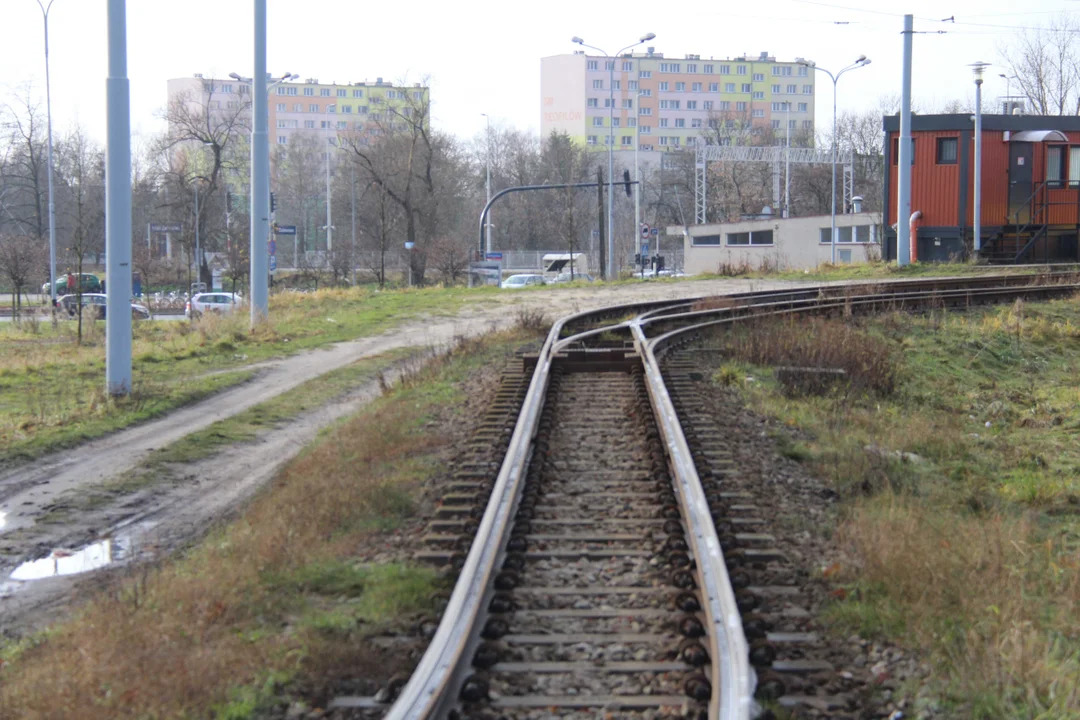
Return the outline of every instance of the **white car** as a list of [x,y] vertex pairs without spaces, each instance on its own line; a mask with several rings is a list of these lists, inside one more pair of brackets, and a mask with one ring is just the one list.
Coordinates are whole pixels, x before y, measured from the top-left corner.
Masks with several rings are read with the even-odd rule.
[[230,314],[237,308],[243,305],[243,298],[237,293],[215,292],[193,294],[185,306],[185,316],[192,319],[196,318],[207,312],[222,314]]
[[516,274],[510,276],[501,282],[501,287],[507,289],[519,289],[527,287],[531,287],[544,286],[546,282],[543,276],[538,274]]

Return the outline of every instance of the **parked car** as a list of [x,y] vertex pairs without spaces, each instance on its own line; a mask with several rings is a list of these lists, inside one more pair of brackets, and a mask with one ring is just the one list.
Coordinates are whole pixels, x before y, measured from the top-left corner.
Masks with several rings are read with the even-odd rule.
[[242,305],[244,300],[238,293],[218,292],[208,292],[192,295],[185,306],[185,316],[192,319],[197,318],[203,314],[209,312],[221,314],[229,314]]
[[572,276],[570,272],[562,272],[557,275],[552,282],[554,283],[575,282],[581,281],[588,282],[593,282],[594,278],[590,275],[586,273],[574,272]]
[[503,280],[500,286],[507,289],[519,289],[529,287],[544,286],[546,282],[543,276],[538,274],[514,274]]
[[[88,273],[83,273],[80,277],[81,291],[84,293],[97,293],[101,291],[101,284],[100,280],[96,275]],[[67,273],[57,275],[55,283],[56,296],[65,295],[69,293],[67,282]],[[45,296],[50,296],[49,283],[47,282],[42,285],[41,294]]]
[[[107,295],[98,293],[85,293],[81,296],[83,308],[94,310],[91,317],[98,319],[106,319]],[[79,308],[79,295],[66,295],[57,299],[57,307],[73,318],[77,315]],[[151,314],[148,308],[132,301],[130,305],[133,319],[151,319]]]

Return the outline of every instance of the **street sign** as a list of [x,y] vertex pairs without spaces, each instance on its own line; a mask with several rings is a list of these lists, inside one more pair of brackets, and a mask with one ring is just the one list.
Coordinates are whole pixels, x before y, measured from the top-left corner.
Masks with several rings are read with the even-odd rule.
[[268,244],[268,251],[270,256],[272,257],[276,255],[276,240],[271,239]]
[[160,233],[177,233],[182,232],[183,227],[182,223],[150,223],[150,231]]
[[281,235],[294,236],[297,234],[297,230],[296,226],[277,225],[276,235]]
[[659,228],[652,228],[651,231],[651,235],[654,237],[658,237],[659,233]]
[[503,260],[503,252],[489,252],[485,255],[487,260]]
[[641,224],[641,237],[645,238],[649,237],[650,233],[650,228],[648,224]]
[[647,257],[649,254],[649,242],[643,242],[641,246],[641,253],[640,253],[643,257]]
[[269,272],[276,272],[277,266],[276,255],[269,255]]

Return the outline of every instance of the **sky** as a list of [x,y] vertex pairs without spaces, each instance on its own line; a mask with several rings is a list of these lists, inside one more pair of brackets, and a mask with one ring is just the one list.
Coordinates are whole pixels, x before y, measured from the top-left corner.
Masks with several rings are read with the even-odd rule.
[[[871,0],[771,0],[759,3],[683,3],[667,7],[642,0],[625,0],[618,4],[555,0],[533,3],[484,0],[415,0],[410,3],[321,0],[268,0],[268,71],[343,83],[377,79],[431,82],[435,126],[467,139],[483,132],[486,112],[494,124],[538,132],[540,123],[540,57],[573,52],[572,35],[613,53],[650,31],[658,36],[647,44],[668,57],[681,58],[688,54],[719,58],[767,51],[781,61],[803,57],[835,72],[865,53],[873,63],[844,75],[839,84],[839,110],[874,110],[882,97],[900,95],[903,12],[915,15],[913,95],[920,108],[940,107],[953,98],[974,102],[970,62],[991,62],[984,88],[984,102],[1007,92],[1000,52],[1020,28],[1039,26],[1064,10],[1080,16],[1080,0],[910,0],[906,4]],[[128,0],[128,54],[133,132],[144,139],[163,131],[167,79],[202,73],[207,77],[252,73],[253,0]],[[54,0],[49,17],[51,87],[55,131],[60,134],[80,122],[97,141],[105,140],[106,0]],[[43,16],[37,0],[0,0],[4,39],[0,46],[0,102],[10,103],[28,90],[44,106],[45,84]],[[831,122],[831,82],[819,72],[816,122],[823,128]]]

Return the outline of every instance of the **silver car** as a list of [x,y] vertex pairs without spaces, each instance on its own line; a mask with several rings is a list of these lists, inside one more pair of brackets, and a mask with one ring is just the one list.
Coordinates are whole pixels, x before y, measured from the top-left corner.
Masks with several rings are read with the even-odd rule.
[[542,286],[546,284],[544,277],[538,274],[516,274],[510,276],[501,282],[501,287],[505,289],[520,289],[528,287],[533,287]]
[[243,304],[243,299],[238,293],[218,292],[208,292],[194,294],[185,305],[185,316],[192,319],[196,318],[207,312],[222,314],[229,314]]

